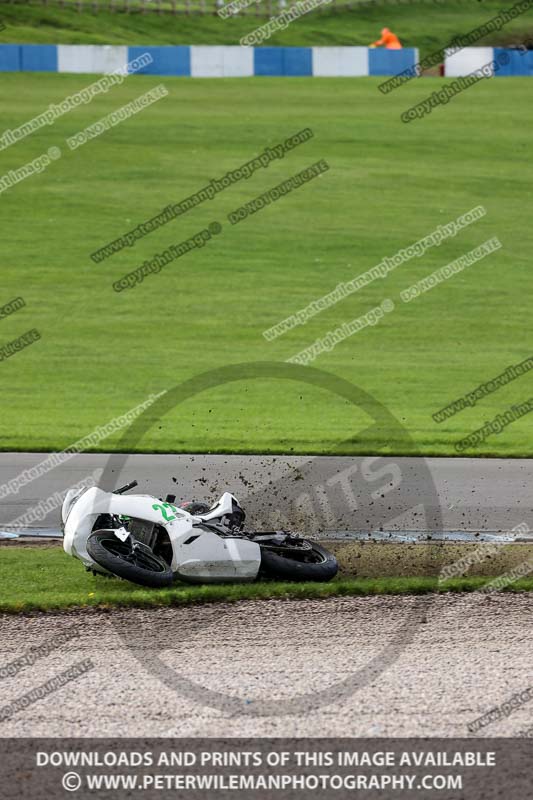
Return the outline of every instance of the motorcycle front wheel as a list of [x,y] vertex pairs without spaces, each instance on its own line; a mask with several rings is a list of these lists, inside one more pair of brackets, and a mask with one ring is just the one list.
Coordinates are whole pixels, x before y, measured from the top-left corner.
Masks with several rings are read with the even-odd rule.
[[112,531],[94,531],[87,540],[87,551],[94,561],[116,576],[137,584],[152,588],[162,588],[170,585],[173,580],[172,570],[165,560],[155,554],[143,544],[133,548],[131,538],[123,542],[116,537]]
[[336,557],[320,545],[309,540],[301,540],[303,548],[291,547],[286,549],[282,547],[271,549],[267,547],[261,547],[261,574],[268,579],[275,580],[298,581],[320,581],[325,582],[334,578],[338,571],[338,563]]

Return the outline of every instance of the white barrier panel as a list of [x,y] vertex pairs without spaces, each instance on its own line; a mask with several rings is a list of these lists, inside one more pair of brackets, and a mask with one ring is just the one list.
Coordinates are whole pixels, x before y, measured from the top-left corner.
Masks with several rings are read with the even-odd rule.
[[254,75],[254,49],[238,46],[191,46],[191,77],[245,77]]
[[254,75],[254,49],[250,47],[232,46],[225,46],[223,49],[223,63],[224,77],[248,77]]
[[223,46],[208,46],[191,46],[190,52],[191,64],[191,77],[223,77]]
[[96,45],[58,45],[58,72],[105,74],[126,66],[128,59],[128,46]]
[[[479,47],[475,48],[465,48],[451,55],[449,50],[445,52],[445,77],[463,77],[484,66],[491,63],[494,58],[494,51],[492,47]],[[491,68],[490,75],[494,74]]]
[[312,47],[313,76],[336,77],[369,76],[368,48],[364,47]]

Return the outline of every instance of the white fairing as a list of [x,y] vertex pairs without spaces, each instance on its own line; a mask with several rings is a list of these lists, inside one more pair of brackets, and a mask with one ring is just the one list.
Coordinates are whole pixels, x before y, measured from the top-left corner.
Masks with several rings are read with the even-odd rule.
[[119,495],[105,492],[97,488],[91,488],[78,495],[69,491],[63,504],[64,548],[67,553],[81,560],[85,566],[100,572],[106,572],[90,556],[85,545],[99,514],[120,515],[150,521],[164,528],[168,533],[172,547],[172,568],[176,578],[196,582],[253,581],[257,576],[261,561],[260,547],[257,543],[243,538],[224,537],[211,530],[199,526],[203,520],[216,522],[231,513],[235,500],[231,494],[225,493],[207,514],[198,517],[148,495]]

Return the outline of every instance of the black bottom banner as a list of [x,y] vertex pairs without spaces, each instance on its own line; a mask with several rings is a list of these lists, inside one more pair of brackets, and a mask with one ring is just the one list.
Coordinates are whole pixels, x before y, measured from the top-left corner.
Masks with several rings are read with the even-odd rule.
[[5,739],[0,739],[0,797],[37,800],[73,797],[124,798],[189,798],[195,800],[221,797],[229,800],[268,799],[375,798],[461,800],[524,800],[533,794],[533,739],[353,739],[219,739],[209,738],[177,739]]

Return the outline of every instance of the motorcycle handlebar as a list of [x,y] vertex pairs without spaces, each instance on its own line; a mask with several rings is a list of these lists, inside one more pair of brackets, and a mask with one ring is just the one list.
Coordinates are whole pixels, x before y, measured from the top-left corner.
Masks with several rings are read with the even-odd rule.
[[114,494],[118,494],[120,495],[124,493],[137,486],[138,486],[138,482],[135,480],[131,482],[120,488],[113,491]]

